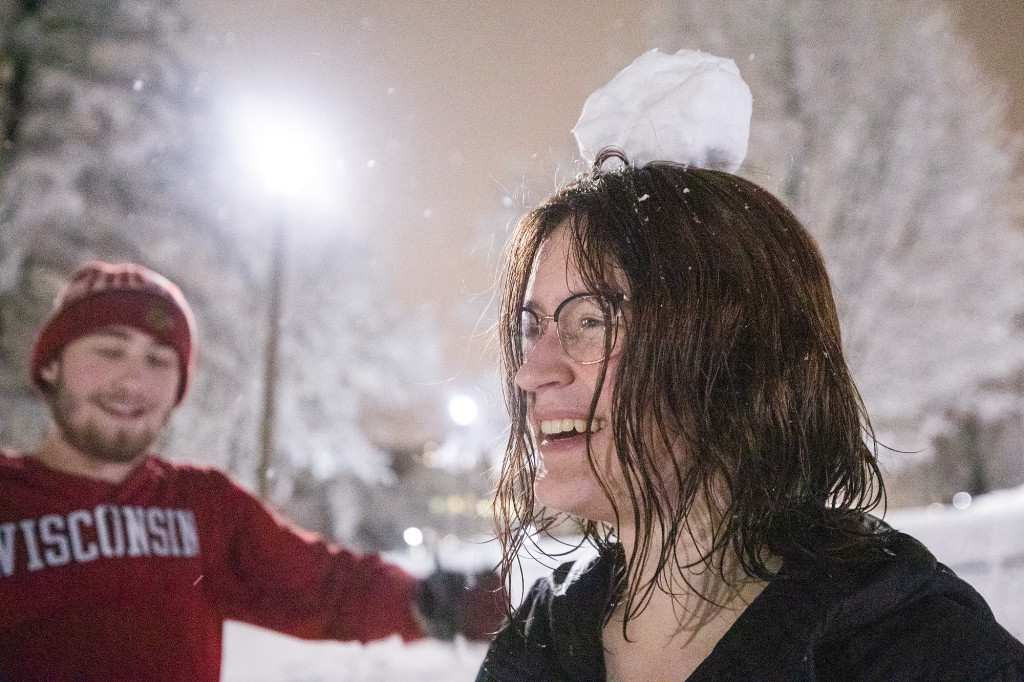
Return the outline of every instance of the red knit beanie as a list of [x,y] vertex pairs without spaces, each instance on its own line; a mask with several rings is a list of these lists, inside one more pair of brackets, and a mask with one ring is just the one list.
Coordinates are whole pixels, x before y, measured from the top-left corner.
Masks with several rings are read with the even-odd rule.
[[129,263],[115,264],[93,261],[71,274],[65,287],[56,297],[52,314],[36,340],[31,363],[31,373],[34,384],[45,392],[46,386],[40,371],[69,343],[81,337],[113,325],[124,325],[144,332],[176,350],[180,359],[180,381],[176,403],[180,403],[186,392],[193,364],[193,340],[195,333],[195,320],[190,307],[177,286],[164,277],[142,266]]

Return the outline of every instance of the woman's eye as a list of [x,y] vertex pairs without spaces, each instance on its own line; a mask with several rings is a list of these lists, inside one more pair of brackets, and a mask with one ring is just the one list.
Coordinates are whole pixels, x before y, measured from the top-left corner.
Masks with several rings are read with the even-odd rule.
[[524,312],[522,316],[520,330],[521,337],[528,340],[533,340],[540,334],[540,325],[535,316],[530,313]]

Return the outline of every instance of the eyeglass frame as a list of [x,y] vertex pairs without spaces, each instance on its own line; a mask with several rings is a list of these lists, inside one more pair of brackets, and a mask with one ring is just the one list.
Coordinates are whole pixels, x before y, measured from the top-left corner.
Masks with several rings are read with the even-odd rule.
[[[568,297],[559,303],[551,315],[541,316],[528,307],[520,306],[518,313],[519,323],[516,327],[515,336],[519,344],[519,349],[523,362],[527,361],[523,342],[522,317],[523,313],[528,313],[534,316],[541,330],[537,338],[538,343],[547,330],[546,321],[551,320],[554,324],[560,348],[573,363],[586,366],[600,363],[605,361],[610,355],[603,355],[599,360],[581,361],[574,358],[566,348],[558,328],[558,317],[565,306],[575,300],[587,297],[597,298],[608,304],[612,309],[613,314],[611,319],[618,321],[622,316],[621,304],[630,300],[625,294],[603,294],[592,292],[579,292]],[[618,326],[616,326],[610,347],[614,350],[618,334]]]

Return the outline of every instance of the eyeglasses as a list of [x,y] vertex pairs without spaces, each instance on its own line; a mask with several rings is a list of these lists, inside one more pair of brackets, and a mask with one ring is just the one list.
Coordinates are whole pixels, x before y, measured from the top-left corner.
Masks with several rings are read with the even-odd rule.
[[520,308],[519,340],[524,362],[544,334],[548,320],[554,321],[557,335],[562,348],[569,358],[582,365],[600,363],[606,358],[606,348],[609,354],[613,353],[616,347],[621,315],[619,304],[626,300],[625,296],[610,297],[588,293],[580,293],[567,298],[559,304],[552,315],[542,317],[529,308]]

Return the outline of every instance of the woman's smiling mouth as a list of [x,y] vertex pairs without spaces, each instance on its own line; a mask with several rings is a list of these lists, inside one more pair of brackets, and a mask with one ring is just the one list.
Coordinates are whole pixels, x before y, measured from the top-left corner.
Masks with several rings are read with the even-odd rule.
[[[540,432],[542,440],[556,440],[586,434],[588,423],[586,419],[555,419],[553,420],[541,420],[540,425]],[[595,417],[589,430],[590,435],[602,430],[606,421],[602,418]]]

